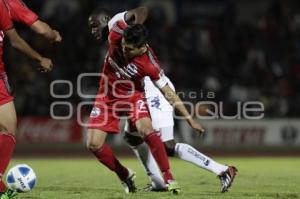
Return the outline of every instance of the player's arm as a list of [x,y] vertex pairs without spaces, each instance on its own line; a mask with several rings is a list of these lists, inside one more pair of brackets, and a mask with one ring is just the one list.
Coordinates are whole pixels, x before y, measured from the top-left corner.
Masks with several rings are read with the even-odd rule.
[[151,65],[145,65],[144,69],[146,72],[147,76],[149,76],[154,83],[156,87],[158,87],[164,95],[168,102],[185,118],[189,125],[199,133],[204,133],[204,128],[196,121],[193,118],[178,95],[176,94],[175,89],[173,89],[169,86],[168,82],[169,80],[168,79],[160,68],[154,57],[153,57],[152,61],[153,60]]
[[24,24],[31,28],[33,31],[41,35],[52,42],[61,42],[62,39],[58,31],[54,30],[46,23],[40,20],[37,14],[28,8],[23,1],[20,0],[16,1],[10,1],[6,1],[10,11],[11,20],[16,21]]
[[161,90],[161,91],[170,104],[174,106],[177,111],[184,117],[191,127],[200,133],[202,133],[204,132],[204,128],[197,122],[194,120],[186,108],[183,102],[182,101],[172,88],[167,84],[159,89]]
[[14,28],[10,28],[12,29],[6,30],[4,31],[5,35],[9,38],[10,43],[12,46],[28,56],[39,63],[39,64],[42,68],[42,70],[46,72],[51,70],[53,66],[52,62],[50,59],[43,57],[37,52],[30,47],[27,43],[27,42],[22,39],[18,34]]
[[55,30],[54,30],[46,23],[40,20],[38,20],[34,22],[30,27],[33,31],[43,36],[49,40],[53,42],[61,42],[62,40],[62,38],[59,32]]
[[143,24],[147,18],[148,14],[148,9],[145,7],[140,7],[127,11],[124,17],[125,22],[130,25],[131,24]]

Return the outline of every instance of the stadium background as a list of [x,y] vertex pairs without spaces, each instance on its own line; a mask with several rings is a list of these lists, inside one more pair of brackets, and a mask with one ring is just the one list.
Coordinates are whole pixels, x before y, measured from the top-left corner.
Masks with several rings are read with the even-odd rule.
[[[47,1],[32,0],[24,2],[42,18],[63,35],[63,43],[56,46],[49,44],[42,38],[35,35],[24,26],[17,24],[17,30],[32,46],[53,59],[56,68],[50,74],[40,74],[33,66],[32,62],[8,46],[5,50],[5,62],[10,81],[16,95],[16,106],[19,118],[18,145],[15,156],[56,155],[70,157],[77,155],[89,156],[84,145],[85,129],[80,127],[76,122],[78,114],[83,118],[89,114],[91,106],[84,106],[79,114],[77,107],[80,102],[92,102],[93,99],[80,96],[77,91],[77,78],[82,73],[98,73],[101,68],[107,45],[98,45],[91,36],[87,23],[88,16],[94,8],[101,6],[117,12],[143,5],[148,6],[150,12],[146,25],[150,32],[150,41],[166,73],[172,80],[183,98],[194,103],[207,100],[207,93],[214,92],[213,102],[222,103],[224,115],[233,116],[237,113],[237,102],[258,101],[262,102],[265,108],[263,120],[211,120],[202,122],[208,129],[206,137],[198,137],[182,122],[176,121],[176,133],[177,139],[190,143],[209,154],[224,155],[299,155],[300,147],[300,70],[300,2],[296,0],[238,0],[214,0],[182,1],[178,0],[142,1],[138,0],[124,1],[111,0],[107,1],[89,0],[55,0]],[[54,120],[49,117],[51,104],[57,101],[70,104],[74,109],[70,120]],[[95,94],[99,81],[95,78],[84,78],[81,85],[83,94]],[[57,98],[50,95],[50,84],[55,80],[67,80],[73,83],[73,90],[65,83],[55,85],[53,89],[56,94],[63,95],[72,91],[71,97]],[[121,136],[114,136],[109,141],[114,147],[127,153],[130,149],[124,144]],[[63,117],[69,115],[70,107],[64,103],[54,107],[54,114]],[[206,114],[202,111],[210,107],[202,106],[197,111],[201,114]],[[189,92],[197,92],[196,98],[189,96]]]

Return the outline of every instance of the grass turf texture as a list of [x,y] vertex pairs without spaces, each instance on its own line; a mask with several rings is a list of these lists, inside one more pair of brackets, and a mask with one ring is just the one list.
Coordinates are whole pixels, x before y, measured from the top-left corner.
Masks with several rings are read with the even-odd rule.
[[[224,194],[219,193],[219,180],[211,173],[180,160],[176,159],[171,159],[171,163],[175,177],[182,187],[182,193],[177,196],[167,193],[150,193],[140,192],[133,194],[126,195],[123,190],[116,176],[94,159],[15,159],[10,166],[21,163],[29,164],[35,171],[38,177],[37,186],[29,193],[19,194],[19,198],[26,199],[82,199],[86,198],[91,199],[98,199],[105,198],[112,199],[131,198],[138,199],[142,198],[157,199],[179,198],[192,199],[211,199],[226,198],[231,199],[270,198],[287,199],[300,198],[300,158],[218,158],[217,161],[232,163],[239,169],[238,175],[230,191]],[[134,169],[137,173],[136,183],[138,188],[142,188],[149,182],[137,160],[131,159],[120,158],[123,163],[130,168]]]

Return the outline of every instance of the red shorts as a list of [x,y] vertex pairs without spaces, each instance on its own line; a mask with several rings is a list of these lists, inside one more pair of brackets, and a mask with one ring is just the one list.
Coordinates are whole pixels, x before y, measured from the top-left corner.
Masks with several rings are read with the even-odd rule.
[[14,98],[11,94],[11,89],[9,85],[6,73],[2,73],[1,75],[0,73],[0,106],[5,104],[11,101],[13,101]]
[[144,94],[140,92],[135,92],[131,97],[123,99],[115,98],[112,99],[108,97],[98,98],[96,100],[92,111],[89,118],[88,129],[98,129],[106,132],[112,134],[116,134],[120,132],[120,128],[119,125],[121,116],[126,117],[130,120],[131,124],[135,124],[136,121],[142,118],[149,117],[150,119],[150,116],[144,96]]

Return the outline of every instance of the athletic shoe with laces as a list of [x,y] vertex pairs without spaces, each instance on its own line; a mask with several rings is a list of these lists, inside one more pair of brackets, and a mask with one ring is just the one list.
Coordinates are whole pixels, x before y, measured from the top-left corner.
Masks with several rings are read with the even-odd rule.
[[127,179],[124,181],[122,181],[122,184],[125,191],[125,193],[132,193],[136,192],[137,189],[135,185],[134,180],[136,177],[136,173],[130,169],[128,169],[129,174],[128,175]]
[[167,184],[167,187],[168,191],[172,193],[178,195],[176,194],[180,194],[181,190],[181,188],[178,183],[174,180],[169,180]]
[[1,194],[0,192],[0,199],[16,199],[17,197],[17,192],[13,190],[9,189],[8,189],[3,193]]
[[164,192],[168,191],[167,187],[165,188],[157,188],[152,185],[153,184],[148,184],[144,189],[143,187],[143,191],[148,192]]
[[227,191],[228,191],[228,190],[232,184],[238,170],[237,171],[236,167],[232,166],[228,166],[228,169],[220,174],[218,177],[219,177],[221,184],[221,193],[223,193]]

